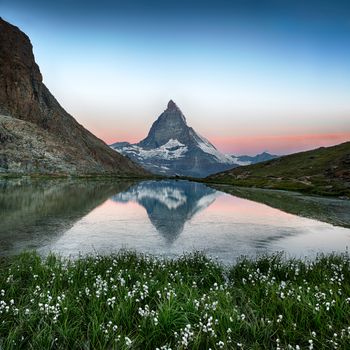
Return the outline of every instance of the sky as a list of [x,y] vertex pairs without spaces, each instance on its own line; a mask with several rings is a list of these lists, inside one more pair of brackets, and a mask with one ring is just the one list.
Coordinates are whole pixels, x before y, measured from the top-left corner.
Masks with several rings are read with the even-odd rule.
[[331,145],[350,140],[350,1],[294,0],[218,0],[214,1],[166,0],[92,1],[0,0],[0,16],[18,27],[30,37],[45,83],[64,108],[89,130],[109,144],[118,141],[138,142],[146,136],[151,125],[166,107],[168,100],[173,99],[184,113],[188,124],[212,142],[221,151],[237,155],[246,154],[251,155],[265,151],[277,154],[284,154]]

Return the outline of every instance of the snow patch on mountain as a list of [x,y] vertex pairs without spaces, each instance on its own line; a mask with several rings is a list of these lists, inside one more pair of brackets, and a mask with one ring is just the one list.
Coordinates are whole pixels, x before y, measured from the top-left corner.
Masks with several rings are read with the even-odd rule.
[[203,198],[200,198],[196,204],[194,211],[200,211],[210,206],[218,197],[222,195],[222,193],[218,191],[214,192],[216,193],[212,193],[202,197]]
[[[233,164],[236,164],[240,166],[244,166],[252,164],[252,162],[250,161],[243,161],[236,157],[230,156],[232,158]],[[227,156],[229,156],[228,154]]]
[[124,155],[130,155],[132,154],[137,157],[141,159],[148,159],[152,158],[168,160],[176,159],[180,158],[184,156],[188,150],[188,147],[183,144],[175,139],[170,139],[167,143],[157,148],[153,149],[145,149],[140,146],[136,145],[132,145],[124,146],[120,148],[111,146],[113,148],[120,151]]
[[161,203],[166,206],[170,210],[174,210],[186,203],[187,197],[184,192],[179,189],[168,186],[164,186],[160,188],[154,188],[146,186],[140,185],[140,186],[133,188],[127,192],[121,193],[114,196],[114,200],[122,202],[130,202],[128,201],[140,202],[144,199],[148,199],[155,200]]
[[234,163],[232,157],[228,155],[226,155],[217,150],[207,139],[202,136],[198,134],[196,136],[200,139],[196,140],[198,141],[198,147],[205,153],[213,155],[217,160],[218,161],[222,163],[227,163],[232,164]]

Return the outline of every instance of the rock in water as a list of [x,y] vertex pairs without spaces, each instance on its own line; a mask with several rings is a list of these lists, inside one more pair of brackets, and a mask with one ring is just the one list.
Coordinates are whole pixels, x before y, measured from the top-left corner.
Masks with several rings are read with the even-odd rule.
[[59,173],[82,174],[99,174],[108,173],[123,176],[138,176],[148,174],[145,170],[135,163],[114,151],[82,126],[70,115],[64,110],[43,83],[39,68],[34,59],[32,48],[29,38],[17,28],[0,18],[0,161],[0,172],[19,173]]

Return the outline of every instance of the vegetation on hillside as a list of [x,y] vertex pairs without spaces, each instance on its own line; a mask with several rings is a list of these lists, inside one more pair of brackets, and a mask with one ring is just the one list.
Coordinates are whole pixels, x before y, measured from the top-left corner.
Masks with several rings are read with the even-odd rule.
[[173,260],[164,260],[128,252],[123,252],[113,256],[81,258],[77,260],[65,260],[52,255],[44,259],[33,253],[25,253],[9,261],[4,259],[0,272],[0,348],[5,349],[347,349],[350,342],[350,259],[348,255],[319,256],[315,261],[286,260],[280,255],[261,257],[255,261],[244,259],[230,267],[222,266],[198,253]]
[[252,165],[240,167],[210,176],[204,180],[205,182],[229,184],[239,186],[268,188],[275,189],[293,190],[315,194],[337,196],[345,196],[350,197],[350,141],[339,145],[325,148],[323,147],[310,151],[297,153],[260,163]]

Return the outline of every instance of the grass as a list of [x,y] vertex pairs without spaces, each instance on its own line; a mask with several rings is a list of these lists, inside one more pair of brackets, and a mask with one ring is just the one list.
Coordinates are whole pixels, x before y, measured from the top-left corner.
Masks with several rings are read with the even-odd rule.
[[350,142],[344,143],[330,147],[323,147],[309,151],[296,153],[260,163],[247,166],[238,167],[231,170],[212,175],[203,180],[205,182],[227,184],[246,187],[254,187],[298,191],[313,194],[328,196],[343,196],[350,197]]
[[272,349],[348,349],[350,342],[350,259],[347,254],[340,255],[320,256],[315,261],[285,260],[282,254],[261,257],[256,260],[243,259],[231,267],[223,266],[198,253],[171,260],[163,260],[130,252],[121,252],[113,256],[81,258],[77,260],[65,260],[53,255],[43,259],[34,253],[24,253],[19,256],[1,262],[0,279],[0,349]]

